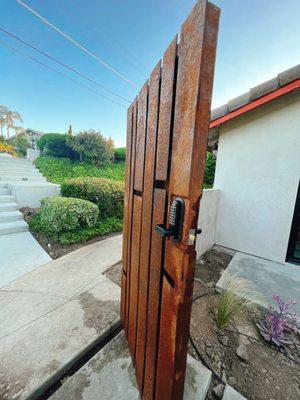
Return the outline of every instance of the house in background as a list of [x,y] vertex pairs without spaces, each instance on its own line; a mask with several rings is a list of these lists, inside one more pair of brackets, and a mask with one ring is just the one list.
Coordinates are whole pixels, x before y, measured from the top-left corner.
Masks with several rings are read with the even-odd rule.
[[290,262],[300,265],[300,195],[299,191],[300,165],[300,64],[281,73],[276,77],[253,88],[248,92],[230,101],[223,106],[212,111],[209,138],[209,145],[211,149],[218,142],[217,162],[213,189],[204,191],[200,209],[199,225],[204,233],[199,238],[197,248],[199,256],[214,244],[233,249],[237,251],[280,263]]

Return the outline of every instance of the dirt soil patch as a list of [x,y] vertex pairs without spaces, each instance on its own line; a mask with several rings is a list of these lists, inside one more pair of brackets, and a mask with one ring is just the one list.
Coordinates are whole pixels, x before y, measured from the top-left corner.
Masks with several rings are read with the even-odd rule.
[[[214,286],[229,263],[232,256],[224,252],[213,249],[209,251],[201,257],[196,266],[196,277],[194,287],[194,299],[191,319],[190,332],[196,346],[202,358],[223,380],[227,382],[245,397],[250,400],[300,400],[300,365],[281,353],[274,347],[263,341],[255,325],[263,316],[261,311],[254,307],[247,307],[223,330],[218,329],[216,323],[216,311],[219,294],[215,291]],[[300,362],[300,344],[299,337],[294,336],[295,345],[284,350],[288,356]],[[218,399],[214,389],[220,383],[214,376],[207,399]],[[189,343],[189,350],[192,356],[199,359],[193,347]],[[252,339],[236,332],[241,332],[254,338]]]
[[[70,244],[71,245],[63,245],[55,242],[50,238],[41,233],[37,232],[33,230],[29,227],[30,232],[38,242],[50,256],[52,259],[56,259],[67,254],[87,245],[103,240],[116,235],[120,234],[120,232],[113,232],[115,233],[100,236],[96,236],[93,238],[83,242]],[[37,209],[26,207],[20,209],[24,216],[24,220],[28,223],[35,214]]]

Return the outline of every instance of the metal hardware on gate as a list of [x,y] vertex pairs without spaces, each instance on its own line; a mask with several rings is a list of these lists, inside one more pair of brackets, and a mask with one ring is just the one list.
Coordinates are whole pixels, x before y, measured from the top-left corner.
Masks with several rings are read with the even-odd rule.
[[197,234],[199,234],[203,231],[202,230],[198,228],[196,229],[191,229],[189,230],[189,234],[188,245],[193,245],[196,239]]
[[184,201],[180,198],[176,198],[172,203],[170,208],[169,221],[169,228],[166,228],[163,224],[155,225],[155,231],[159,233],[162,237],[168,237],[172,238],[172,240],[177,242],[181,240],[184,214]]

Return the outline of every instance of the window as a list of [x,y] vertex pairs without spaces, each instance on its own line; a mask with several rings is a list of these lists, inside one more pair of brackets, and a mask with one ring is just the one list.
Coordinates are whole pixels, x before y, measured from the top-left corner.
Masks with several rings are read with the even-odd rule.
[[295,263],[300,265],[300,183],[298,189],[298,190],[295,207],[290,235],[288,248],[287,253],[286,261]]

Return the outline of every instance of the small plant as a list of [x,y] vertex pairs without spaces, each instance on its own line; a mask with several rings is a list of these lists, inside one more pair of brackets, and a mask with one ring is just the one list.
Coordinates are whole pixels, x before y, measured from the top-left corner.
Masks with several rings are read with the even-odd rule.
[[[267,314],[264,321],[260,321],[257,326],[261,334],[265,340],[273,343],[279,347],[282,346],[291,344],[292,342],[289,336],[290,332],[297,332],[297,328],[296,324],[297,318],[296,313],[289,310],[289,306],[294,306],[297,302],[293,300],[286,302],[280,295],[276,294],[272,296],[272,298],[276,305],[274,308],[271,304],[269,308],[271,312]],[[289,318],[293,322],[291,323],[289,322]]]
[[[217,325],[219,329],[223,329],[229,324],[230,320],[240,312],[249,302],[245,297],[249,297],[245,294],[250,292],[249,288],[249,284],[245,279],[232,278],[224,283],[223,289],[218,300],[217,311]],[[239,295],[235,294],[239,292]]]

